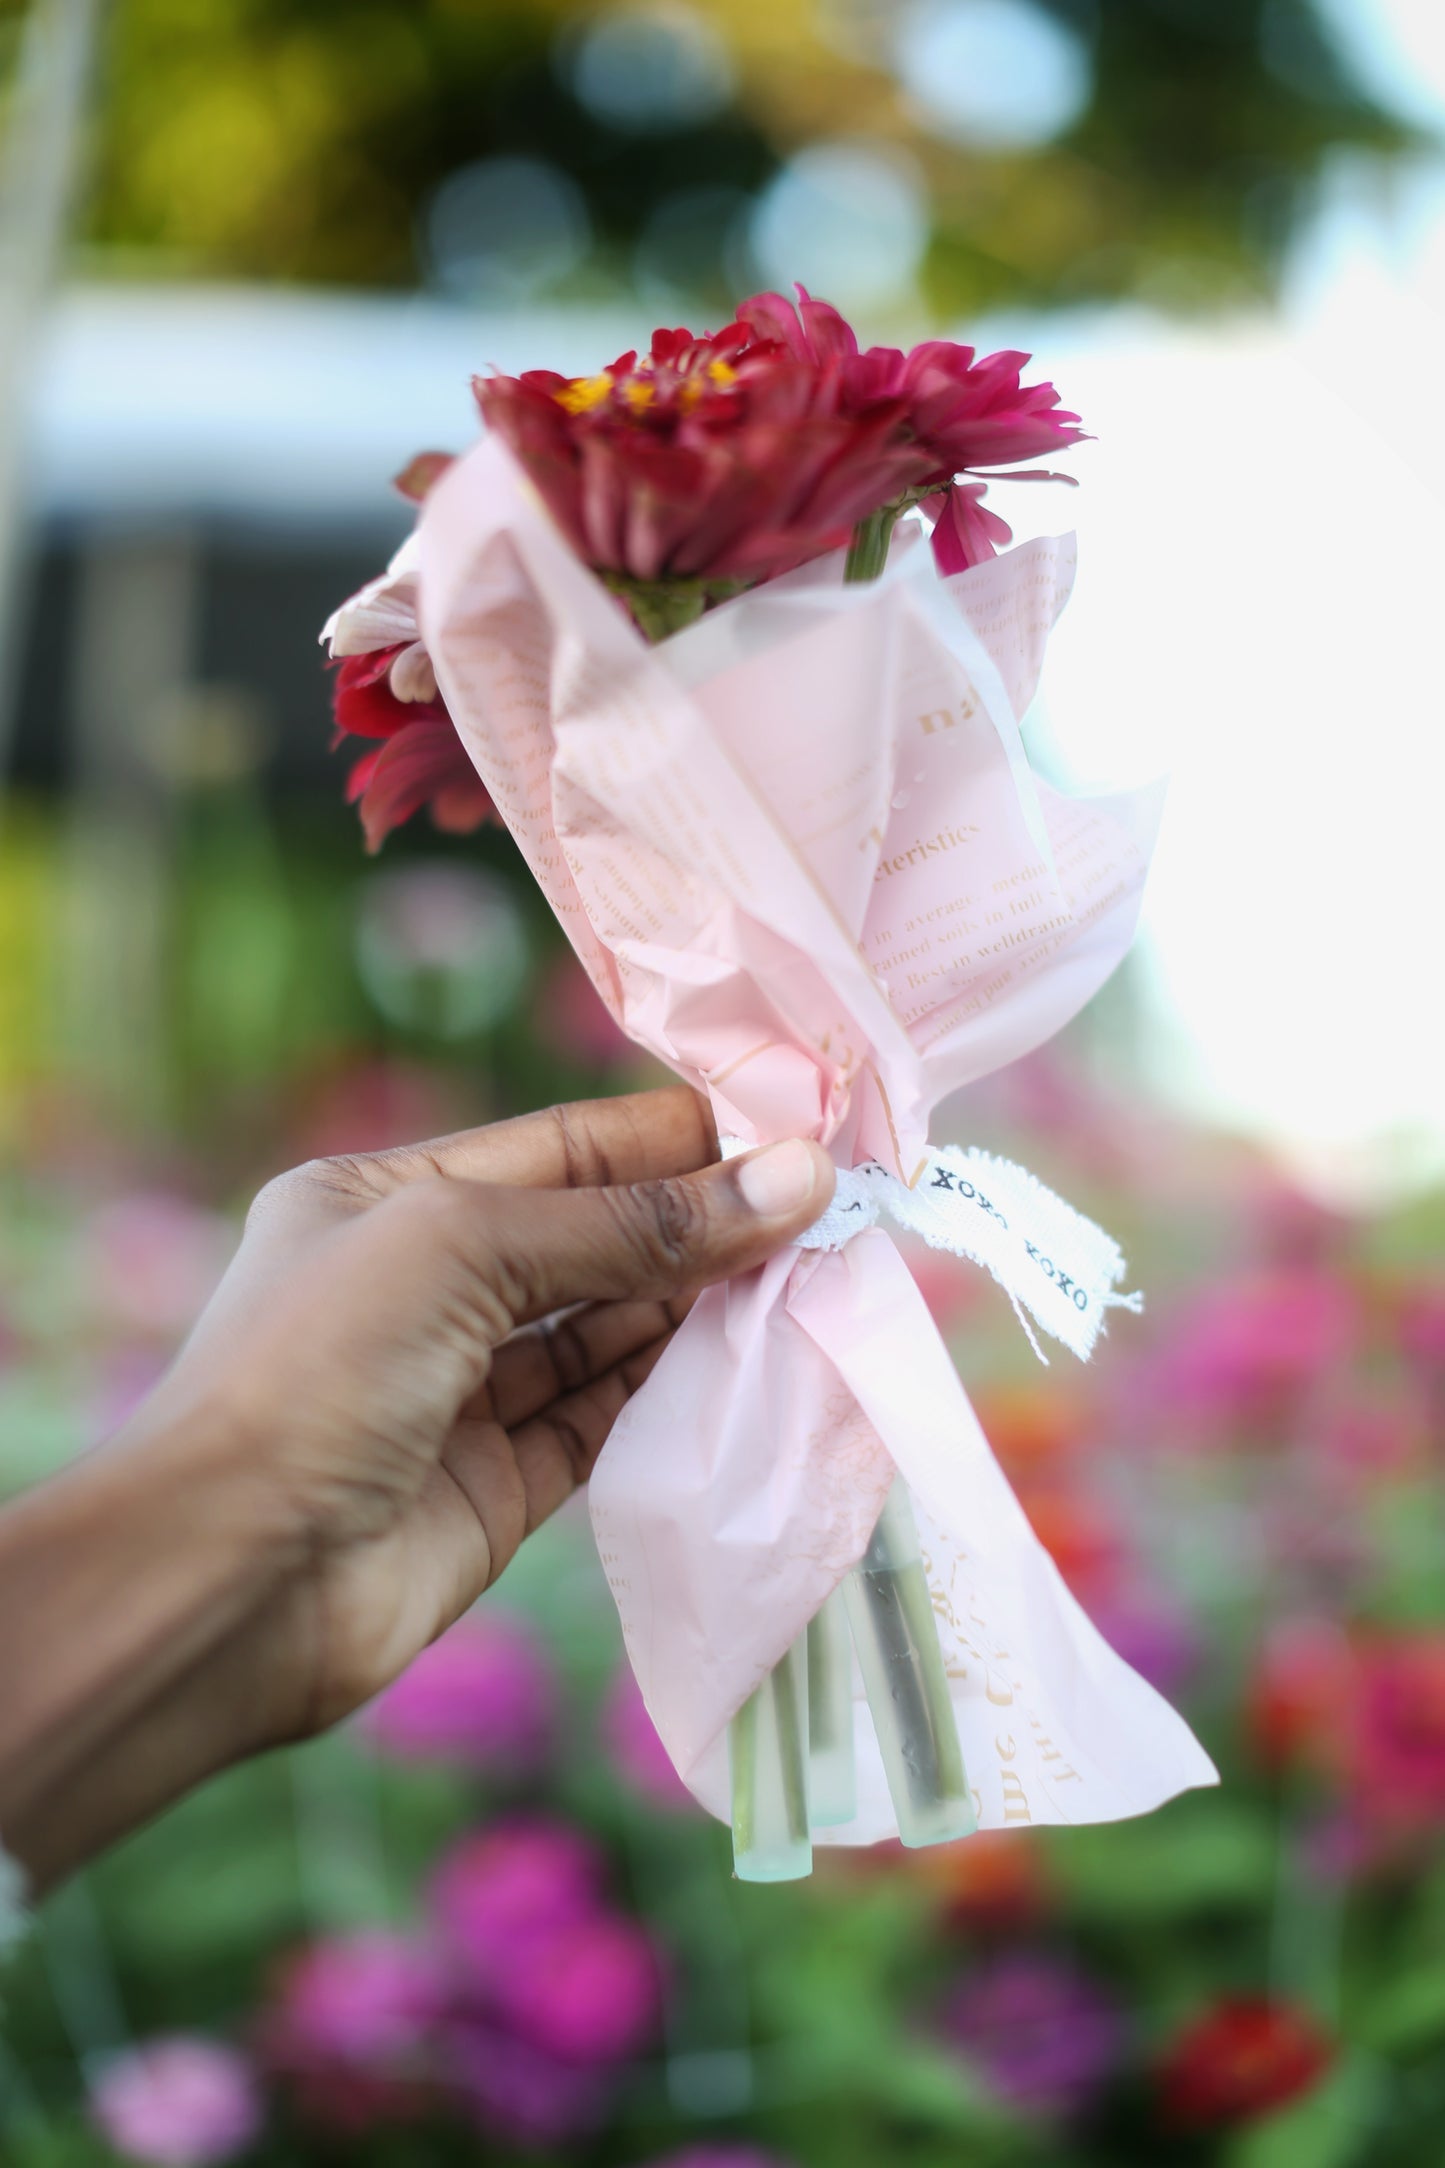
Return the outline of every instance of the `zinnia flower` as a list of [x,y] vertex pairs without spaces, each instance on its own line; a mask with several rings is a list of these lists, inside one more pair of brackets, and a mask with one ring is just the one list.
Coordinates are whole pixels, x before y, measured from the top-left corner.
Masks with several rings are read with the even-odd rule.
[[1307,2011],[1261,1998],[1225,1999],[1194,2021],[1174,2042],[1157,2072],[1161,2105],[1166,2120],[1177,2129],[1218,2129],[1252,2120],[1309,2091],[1333,2059],[1330,2044]]
[[462,1840],[443,1859],[432,1884],[431,1907],[439,1938],[467,1982],[486,1991],[529,1946],[593,1917],[604,1908],[602,1858],[588,1837],[568,1824],[542,1817],[517,1817]]
[[1359,1812],[1379,1830],[1404,1836],[1432,1831],[1445,1819],[1445,1632],[1395,1636],[1362,1650],[1360,1691],[1352,1747],[1356,1797]]
[[1060,2118],[1081,2114],[1121,2063],[1125,2037],[1123,2019],[1106,1990],[1068,1963],[1040,1953],[1017,1952],[976,1969],[948,1998],[941,2011],[942,2030],[975,2066],[998,2098],[1025,2112]]
[[[991,556],[1013,538],[1005,522],[983,507],[984,483],[961,478],[1055,453],[1085,439],[1077,414],[1062,409],[1052,383],[1024,386],[1021,373],[1031,356],[1010,350],[979,358],[974,348],[940,340],[924,342],[907,353],[882,347],[860,351],[853,330],[830,304],[816,301],[799,285],[797,307],[777,293],[759,295],[741,305],[737,315],[758,333],[821,371],[838,371],[844,411],[863,415],[883,403],[901,404],[903,429],[914,458],[908,489],[935,521],[934,548],[940,571],[948,575]],[[1011,480],[1073,480],[1064,475],[1015,472]]]
[[534,1770],[548,1755],[555,1729],[558,1686],[547,1653],[535,1634],[521,1620],[493,1614],[465,1618],[429,1646],[365,1712],[362,1725],[382,1750],[399,1758],[436,1760],[516,1774]]
[[902,438],[903,402],[890,397],[844,404],[838,369],[798,357],[740,320],[713,337],[660,329],[647,354],[627,353],[594,376],[570,380],[545,370],[476,380],[475,391],[484,420],[511,448],[582,561],[617,582],[646,631],[671,629],[654,620],[659,598],[646,591],[686,582],[677,622],[736,589],[776,575],[850,541],[855,526],[907,487],[918,462]]
[[266,2019],[266,2034],[276,2059],[293,2068],[341,2064],[372,2071],[411,2069],[428,2030],[444,2000],[443,1981],[436,1962],[420,1946],[399,1935],[379,1929],[319,1941],[298,1953],[285,1967]]
[[348,779],[347,801],[358,804],[368,848],[374,852],[391,830],[428,805],[435,825],[449,833],[470,833],[495,811],[440,697],[417,617],[417,540],[409,535],[383,575],[368,583],[335,611],[321,633],[335,665],[334,712],[337,742],[350,735],[382,742],[355,762]]
[[263,2118],[260,2097],[250,2065],[236,2050],[200,2036],[178,2034],[156,2038],[110,2061],[94,2083],[88,2101],[91,2119],[117,2153],[130,2160],[157,2168],[203,2168],[233,2159],[258,2136]]

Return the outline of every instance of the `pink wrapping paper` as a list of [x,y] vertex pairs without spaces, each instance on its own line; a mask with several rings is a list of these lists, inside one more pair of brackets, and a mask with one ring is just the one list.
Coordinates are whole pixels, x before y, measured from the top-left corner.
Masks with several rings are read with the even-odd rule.
[[[1044,1042],[1091,997],[1130,945],[1158,814],[1157,792],[1073,801],[1031,775],[1018,732],[1074,568],[1071,539],[1039,540],[943,582],[925,548],[900,545],[878,583],[846,587],[832,558],[741,597],[652,649],[562,539],[504,448],[484,440],[429,495],[420,529],[422,631],[461,738],[606,1003],[629,1034],[710,1096],[720,1131],[751,1143],[804,1134],[828,1144],[841,1168],[873,1159],[906,1183],[921,1175],[931,1112],[943,1097]],[[1142,1812],[1215,1773],[1179,1716],[1108,1648],[1066,1590],[995,1463],[924,1303],[890,1236],[876,1228],[836,1250],[793,1251],[704,1295],[614,1429],[590,1485],[596,1536],[646,1703],[681,1776],[714,1815],[729,1816],[726,1724],[862,1553],[896,1470],[911,1487],[970,1781],[983,1827],[1104,1820]],[[858,1816],[814,1842],[866,1843],[897,1834],[866,1701],[857,1699]]]

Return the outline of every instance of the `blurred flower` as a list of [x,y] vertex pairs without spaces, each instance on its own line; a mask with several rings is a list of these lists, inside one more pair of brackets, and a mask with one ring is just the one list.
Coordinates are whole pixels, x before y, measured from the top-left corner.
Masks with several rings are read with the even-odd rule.
[[949,1927],[971,1931],[1010,1932],[1033,1922],[1048,1908],[1051,1893],[1042,1853],[1023,1831],[980,1831],[964,1842],[904,1853],[902,1859],[936,1891]]
[[220,1280],[236,1244],[236,1231],[225,1218],[172,1193],[143,1191],[105,1203],[92,1214],[86,1232],[94,1294],[108,1316],[133,1331],[171,1342],[188,1330]]
[[638,1058],[639,1050],[613,1018],[576,956],[569,951],[559,959],[539,985],[533,1010],[533,1022],[539,1038],[553,1051],[583,1066],[603,1068]]
[[444,1857],[432,1883],[431,1908],[441,1942],[455,1960],[465,1981],[489,1990],[527,1948],[595,1917],[602,1906],[602,1858],[592,1841],[570,1825],[542,1817],[509,1819],[458,1843]]
[[1033,1384],[997,1386],[975,1395],[976,1413],[996,1456],[1014,1481],[1024,1480],[1064,1459],[1082,1431],[1082,1411],[1066,1390]]
[[1359,1307],[1354,1289],[1336,1274],[1303,1267],[1195,1292],[1164,1357],[1164,1396],[1173,1405],[1209,1416],[1268,1425],[1280,1419],[1282,1399],[1313,1383],[1351,1353],[1358,1335]]
[[1332,2061],[1333,2049],[1307,2011],[1256,1997],[1223,2000],[1186,2027],[1167,2052],[1157,2072],[1161,2108],[1167,2123],[1178,2129],[1214,2129],[1249,2121],[1307,2092]]
[[1407,1835],[1436,1828],[1445,1818],[1445,1630],[1404,1636],[1366,1646],[1361,1655],[1361,1679],[1353,1752],[1356,1804],[1361,1815],[1384,1831]]
[[91,2088],[88,2102],[91,2119],[114,2150],[128,2159],[162,2168],[206,2168],[206,2164],[229,2161],[251,2144],[261,2129],[263,2107],[250,2063],[234,2049],[200,2036],[179,2034],[155,2038],[109,2062]]
[[433,1643],[367,1709],[360,1721],[381,1750],[402,1759],[432,1759],[516,1775],[532,1772],[546,1759],[555,1735],[558,1687],[550,1660],[537,1634],[516,1616],[471,1613]]
[[550,2147],[586,2135],[603,2123],[613,2093],[604,2069],[565,2062],[505,2028],[474,2020],[451,2028],[443,2042],[448,2080],[479,2128],[504,2141],[524,2146]]
[[630,1665],[624,1661],[619,1667],[602,1708],[602,1730],[614,1767],[625,1783],[651,1805],[667,1808],[692,1808],[695,1802],[674,1768],[650,1716]]
[[[396,553],[386,572],[346,600],[326,623],[321,636],[336,666],[334,712],[337,740],[354,735],[383,742],[356,762],[348,776],[347,802],[358,803],[368,848],[375,852],[389,832],[427,805],[438,828],[451,833],[470,833],[494,811],[491,799],[470,761],[439,694],[430,659],[421,640],[417,609],[418,543],[414,532]],[[424,455],[415,467],[443,455]]]
[[1265,1639],[1245,1694],[1246,1723],[1253,1745],[1265,1765],[1272,1768],[1308,1767],[1317,1771],[1338,1772],[1342,1765],[1352,1725],[1357,1673],[1355,1654],[1337,1624],[1327,1619],[1298,1618],[1273,1627]]
[[1400,1340],[1405,1352],[1414,1360],[1429,1370],[1445,1373],[1445,1279],[1423,1281],[1406,1291],[1400,1306]]
[[1174,1698],[1192,1674],[1202,1650],[1199,1628],[1182,1606],[1158,1593],[1125,1592],[1106,1596],[1090,1605],[1092,1621],[1115,1652],[1166,1698]]
[[315,1942],[286,1965],[266,2016],[266,2036],[274,2054],[289,2065],[340,2063],[370,2069],[411,2067],[444,1998],[444,1982],[435,1960],[415,1942],[380,1929]]
[[1017,1484],[1020,1501],[1039,1540],[1052,1557],[1069,1589],[1087,1606],[1110,1600],[1117,1592],[1124,1559],[1117,1522],[1077,1490],[1058,1485]]
[[642,1926],[619,1914],[599,1913],[514,1944],[511,1962],[493,1981],[495,2004],[512,2026],[532,2044],[566,2062],[585,2065],[624,2062],[638,2053],[655,2033],[661,2010],[661,1977],[656,1951]]
[[1014,1952],[976,1968],[946,1999],[940,2014],[943,2033],[978,2070],[997,2097],[1019,2110],[1054,2118],[1072,2117],[1086,2109],[1119,2067],[1125,2044],[1125,2024],[1114,2002],[1101,1985],[1066,1962],[1041,1953]]

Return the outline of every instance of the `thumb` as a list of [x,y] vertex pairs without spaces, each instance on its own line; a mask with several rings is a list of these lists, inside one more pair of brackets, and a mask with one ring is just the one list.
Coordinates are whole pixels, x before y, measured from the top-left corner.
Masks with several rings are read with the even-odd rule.
[[833,1164],[820,1146],[795,1138],[689,1175],[619,1186],[569,1190],[528,1190],[458,1182],[435,1185],[448,1193],[449,1240],[516,1326],[581,1301],[666,1297],[756,1266],[807,1228],[825,1210],[834,1189]]

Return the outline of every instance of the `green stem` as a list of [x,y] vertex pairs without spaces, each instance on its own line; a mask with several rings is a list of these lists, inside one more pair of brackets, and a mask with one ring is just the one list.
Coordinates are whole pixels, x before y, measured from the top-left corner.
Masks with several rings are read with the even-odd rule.
[[868,582],[878,578],[886,565],[891,537],[901,506],[890,503],[857,524],[846,560],[844,575],[845,582]]

